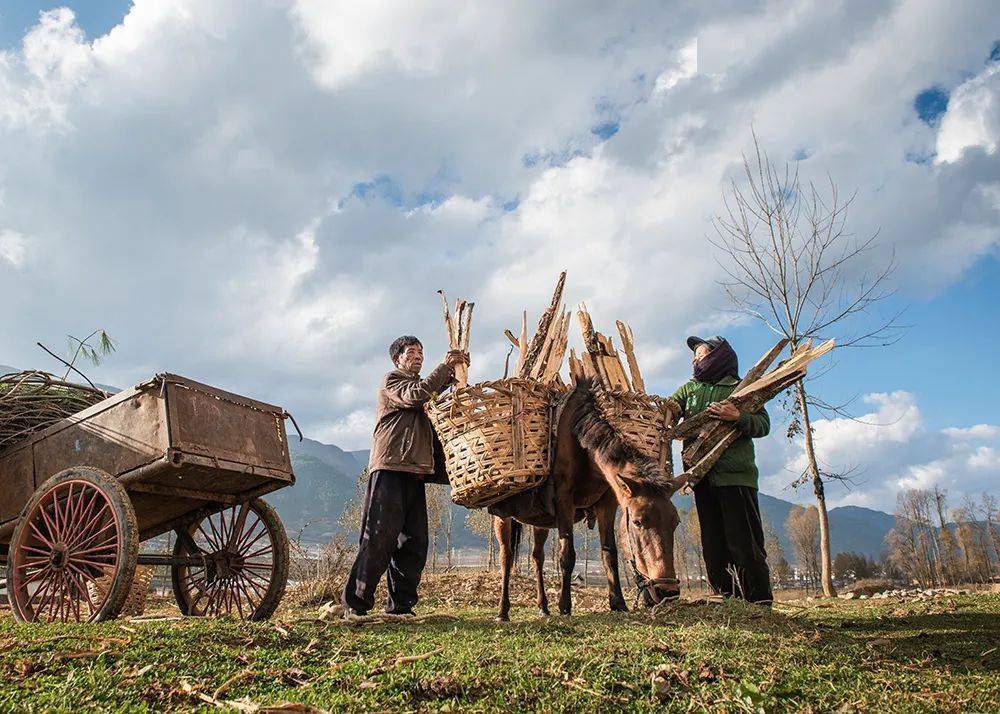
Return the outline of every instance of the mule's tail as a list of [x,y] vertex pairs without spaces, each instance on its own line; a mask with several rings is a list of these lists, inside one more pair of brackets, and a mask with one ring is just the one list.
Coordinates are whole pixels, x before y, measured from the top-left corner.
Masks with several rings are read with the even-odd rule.
[[518,563],[520,546],[523,534],[523,525],[515,519],[512,519],[511,528],[511,550],[514,559],[514,563]]

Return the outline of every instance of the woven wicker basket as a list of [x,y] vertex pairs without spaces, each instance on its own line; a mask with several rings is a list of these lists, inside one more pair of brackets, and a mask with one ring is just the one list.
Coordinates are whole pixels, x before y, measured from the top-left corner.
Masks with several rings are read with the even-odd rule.
[[665,431],[674,425],[674,414],[670,407],[671,399],[628,391],[597,389],[595,393],[596,403],[602,414],[623,439],[646,457],[655,461],[669,474],[673,475],[673,463],[670,438],[665,438]]
[[[155,566],[137,565],[133,581],[128,596],[120,614],[124,616],[137,616],[142,615],[145,609],[146,601],[149,594]],[[111,584],[111,576],[104,576],[87,584],[91,597],[95,599],[103,598]]]
[[426,411],[444,448],[446,466],[454,503],[471,508],[483,507],[540,484],[549,474],[551,404],[555,389],[532,380],[513,378],[459,388],[428,404]]

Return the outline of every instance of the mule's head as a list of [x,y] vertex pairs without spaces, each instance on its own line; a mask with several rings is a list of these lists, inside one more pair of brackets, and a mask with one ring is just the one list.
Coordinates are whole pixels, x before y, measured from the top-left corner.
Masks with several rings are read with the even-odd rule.
[[619,535],[632,553],[639,587],[646,605],[653,605],[663,600],[677,598],[680,593],[680,582],[676,575],[674,559],[674,533],[680,521],[679,514],[671,499],[674,492],[674,484],[657,470],[656,465],[628,463],[618,470],[611,484],[617,496],[622,513]]
[[652,462],[623,440],[601,414],[595,403],[591,383],[586,380],[579,380],[568,405],[573,411],[572,434],[602,477],[614,491],[623,514],[619,537],[633,552],[645,601],[650,605],[679,595],[679,585],[674,566],[674,532],[679,523],[679,516],[671,498],[677,485]]

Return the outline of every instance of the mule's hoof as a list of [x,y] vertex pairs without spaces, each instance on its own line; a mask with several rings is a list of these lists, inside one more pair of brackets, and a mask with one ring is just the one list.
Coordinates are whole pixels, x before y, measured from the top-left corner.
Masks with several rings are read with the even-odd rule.
[[610,601],[610,610],[614,612],[628,612],[628,607],[624,601]]
[[498,622],[509,622],[509,615],[505,614],[500,614],[496,616],[495,620]]
[[560,607],[560,615],[566,616],[570,616],[571,614],[571,608],[564,608]]
[[550,611],[546,608],[540,608],[539,611],[539,616],[543,618],[546,618],[550,616]]

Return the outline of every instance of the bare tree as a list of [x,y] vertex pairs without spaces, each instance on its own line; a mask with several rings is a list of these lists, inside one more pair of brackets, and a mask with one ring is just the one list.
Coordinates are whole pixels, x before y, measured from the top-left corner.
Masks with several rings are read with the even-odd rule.
[[[813,338],[838,337],[838,346],[884,346],[900,339],[899,312],[874,325],[863,326],[875,306],[893,294],[888,284],[896,262],[891,256],[879,267],[871,269],[877,234],[858,239],[846,230],[847,214],[855,196],[842,199],[832,178],[823,193],[813,184],[802,185],[796,168],[774,166],[754,135],[754,151],[751,157],[743,156],[744,181],[733,180],[723,196],[724,212],[715,221],[717,237],[710,242],[726,257],[721,263],[728,276],[723,285],[737,310],[762,322],[775,333],[788,339],[791,352],[802,343]],[[840,409],[811,397],[802,381],[795,384],[794,417],[789,437],[803,436],[807,467],[793,485],[812,482],[819,518],[823,593],[833,595],[829,524],[825,495],[825,479],[845,479],[847,475],[821,469],[814,444],[810,407]]]
[[428,484],[426,490],[426,498],[428,518],[428,529],[430,540],[431,571],[435,572],[437,568],[437,556],[439,549],[438,545],[442,537],[447,538],[449,518],[448,514],[451,507],[450,493],[446,487],[436,484]]
[[963,551],[967,577],[973,580],[981,582],[986,580],[992,576],[992,565],[990,555],[989,537],[987,531],[987,523],[977,520],[977,507],[972,495],[966,495],[962,507],[954,510],[952,516],[956,524],[957,537]]
[[697,581],[700,587],[706,582],[706,575],[704,570],[700,523],[698,519],[696,507],[692,506],[688,511],[683,513],[681,518],[685,538],[684,559],[692,564],[691,571],[697,570]]
[[932,494],[938,519],[937,528],[937,552],[938,570],[941,580],[946,584],[956,584],[961,578],[961,572],[959,551],[954,532],[949,526],[945,517],[947,510],[947,493],[935,485]]
[[924,586],[937,584],[938,580],[935,527],[931,517],[933,497],[928,491],[916,489],[908,489],[897,494],[897,505],[894,524],[887,537],[892,563],[914,580]]
[[790,511],[785,523],[785,530],[791,543],[797,563],[810,585],[815,587],[819,580],[820,540],[820,533],[818,509],[813,505],[806,508],[799,506],[794,506]]
[[1000,529],[998,529],[998,520],[1000,520],[1000,510],[998,506],[996,497],[991,494],[984,492],[982,495],[982,506],[986,528],[992,547],[994,555],[1000,564]]
[[468,530],[484,538],[487,543],[487,568],[492,569],[495,564],[495,541],[493,534],[492,516],[485,508],[469,509],[465,519],[465,525]]
[[776,589],[782,585],[790,577],[790,567],[776,530],[770,520],[762,514],[762,525],[764,536],[764,543],[770,572],[772,587]]
[[356,479],[354,493],[338,520],[340,525],[346,530],[351,531],[359,531],[361,527],[367,488],[367,484],[369,479],[369,470],[366,466]]

